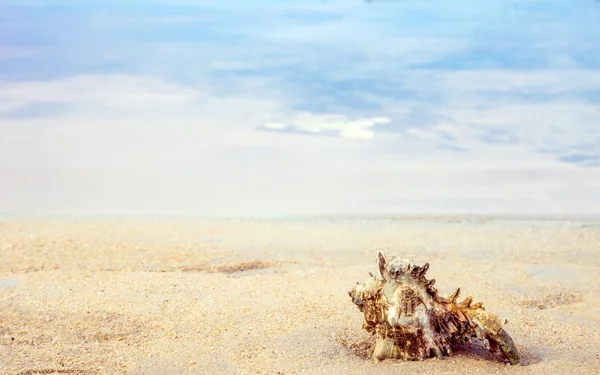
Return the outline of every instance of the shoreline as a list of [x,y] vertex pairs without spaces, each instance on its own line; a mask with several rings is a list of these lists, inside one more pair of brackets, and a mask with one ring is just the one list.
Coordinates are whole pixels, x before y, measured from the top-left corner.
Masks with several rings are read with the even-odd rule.
[[17,213],[0,211],[0,220],[12,220],[16,219],[35,220],[42,220],[46,219],[55,220],[179,220],[202,221],[266,221],[281,222],[334,220],[335,221],[359,221],[363,220],[378,221],[434,221],[457,222],[555,222],[588,223],[600,223],[600,213],[596,214],[504,214],[436,213],[355,213],[315,214],[259,215],[211,215],[164,213],[75,213],[71,212],[65,213],[42,212],[38,213]]

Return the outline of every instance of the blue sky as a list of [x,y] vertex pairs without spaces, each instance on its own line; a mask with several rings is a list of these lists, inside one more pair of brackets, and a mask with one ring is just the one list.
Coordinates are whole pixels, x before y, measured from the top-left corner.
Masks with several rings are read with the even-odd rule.
[[0,212],[76,212],[179,213],[201,215],[251,215],[333,213],[497,213],[599,214],[600,203],[600,23],[600,3],[593,1],[495,1],[381,0],[368,3],[360,0],[306,1],[5,1],[0,2],[0,161]]

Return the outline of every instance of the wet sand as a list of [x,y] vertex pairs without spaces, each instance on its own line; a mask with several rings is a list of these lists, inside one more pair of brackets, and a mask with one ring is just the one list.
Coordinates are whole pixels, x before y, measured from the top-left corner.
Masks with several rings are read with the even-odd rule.
[[[55,219],[0,219],[0,374],[295,374],[596,374],[600,370],[600,225],[594,223],[426,219],[320,219],[307,220]],[[463,293],[483,302],[487,310],[509,320],[505,327],[514,340],[522,356],[522,366],[507,366],[498,354],[492,355],[477,342],[459,347],[452,357],[414,362],[388,360],[373,365],[367,358],[373,338],[361,329],[362,315],[350,300],[346,290],[375,270],[375,249],[431,265],[428,276],[437,280],[436,286],[445,296],[460,286]]]

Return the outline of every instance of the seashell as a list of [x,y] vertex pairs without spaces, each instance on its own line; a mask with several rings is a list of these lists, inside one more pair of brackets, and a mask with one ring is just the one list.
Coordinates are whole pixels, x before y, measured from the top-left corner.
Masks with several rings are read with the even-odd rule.
[[459,302],[460,288],[447,298],[441,297],[434,286],[435,280],[427,280],[425,275],[429,267],[428,263],[422,266],[415,265],[409,260],[397,257],[389,261],[381,250],[377,252],[378,275],[370,275],[366,282],[355,285],[348,293],[353,302],[364,315],[363,328],[376,336],[376,342],[371,359],[376,362],[389,358],[408,360],[422,360],[433,357],[441,358],[452,353],[452,346],[464,342],[470,342],[473,337],[488,341],[490,351],[499,351],[513,365],[519,364],[520,360],[519,354],[511,337],[503,328],[499,319],[493,314],[486,312],[481,302],[472,303],[474,299],[470,296]]

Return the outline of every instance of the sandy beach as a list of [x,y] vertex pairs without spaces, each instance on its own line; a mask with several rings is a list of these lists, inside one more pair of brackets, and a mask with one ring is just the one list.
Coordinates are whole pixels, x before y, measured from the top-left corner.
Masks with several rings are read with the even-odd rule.
[[[11,218],[0,220],[0,374],[385,374],[597,374],[600,369],[600,224],[578,222],[394,218],[333,218],[276,220],[108,219],[36,219]],[[505,327],[516,343],[522,358],[522,366],[507,366],[498,355],[491,355],[477,342],[459,347],[452,357],[414,362],[388,360],[373,365],[367,358],[373,338],[362,329],[362,315],[351,302],[347,290],[376,270],[376,249],[431,265],[428,274],[444,296],[460,286],[464,296],[471,295],[491,312],[508,321]]]

